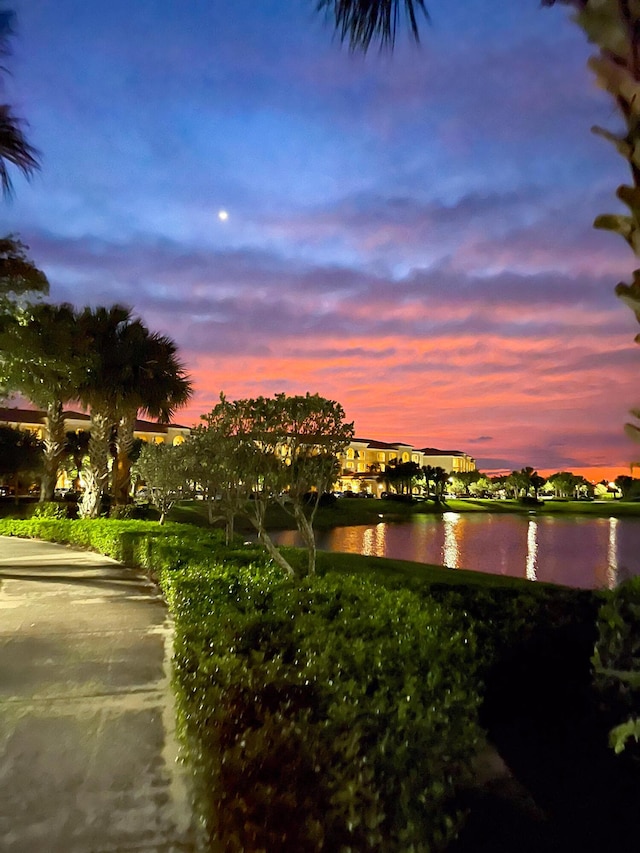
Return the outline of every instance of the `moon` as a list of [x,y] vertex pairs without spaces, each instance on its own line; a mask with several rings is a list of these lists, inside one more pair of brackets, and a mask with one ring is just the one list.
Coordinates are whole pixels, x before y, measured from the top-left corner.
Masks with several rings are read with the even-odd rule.
[[229,215],[227,211],[223,209],[219,210],[217,215],[219,220],[224,222],[224,221],[228,220]]

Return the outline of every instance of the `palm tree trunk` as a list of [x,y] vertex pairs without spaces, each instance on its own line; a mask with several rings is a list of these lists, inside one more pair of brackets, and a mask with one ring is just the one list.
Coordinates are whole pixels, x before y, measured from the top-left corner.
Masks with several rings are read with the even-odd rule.
[[91,414],[91,433],[89,443],[89,465],[84,474],[85,487],[82,499],[79,504],[79,515],[84,518],[96,518],[100,512],[102,495],[107,485],[108,475],[109,442],[112,419],[106,412],[94,409]]
[[46,415],[46,433],[44,441],[44,468],[41,481],[40,502],[52,501],[54,497],[54,492],[57,479],[59,465],[64,452],[65,436],[62,401],[56,400],[47,404]]
[[121,506],[131,503],[131,454],[134,443],[134,434],[137,410],[125,414],[121,419],[118,427],[116,444],[117,454],[113,470],[113,494],[115,505]]

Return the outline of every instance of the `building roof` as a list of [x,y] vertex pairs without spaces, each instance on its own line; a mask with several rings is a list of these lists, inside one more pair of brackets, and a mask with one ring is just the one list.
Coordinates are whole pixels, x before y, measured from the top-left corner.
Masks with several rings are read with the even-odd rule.
[[0,422],[8,423],[43,424],[43,413],[38,411],[33,410],[21,409],[13,407],[7,407],[5,408],[0,408]]
[[443,450],[435,448],[417,448],[408,443],[402,442],[385,442],[377,440],[373,440],[362,438],[354,438],[353,442],[368,444],[368,448],[377,449],[397,450],[401,448],[405,448],[410,449],[428,456],[469,456],[465,452],[457,450]]
[[[0,423],[38,424],[44,425],[46,417],[46,411],[11,407],[0,408]],[[190,429],[188,427],[172,423],[161,423],[138,419],[136,419],[135,431],[141,432],[165,434],[170,429]],[[89,423],[91,418],[88,414],[65,409],[63,413],[65,420],[71,420]]]
[[443,450],[434,448],[430,448],[422,448],[418,451],[423,454],[429,456],[469,456],[465,452],[457,450]]

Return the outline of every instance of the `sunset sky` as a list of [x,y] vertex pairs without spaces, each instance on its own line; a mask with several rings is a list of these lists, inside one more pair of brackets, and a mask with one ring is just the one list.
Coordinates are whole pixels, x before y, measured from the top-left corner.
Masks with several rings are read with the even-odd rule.
[[609,98],[597,89],[585,65],[590,49],[565,6],[541,9],[538,0],[434,0],[419,48],[403,34],[393,56],[374,49],[365,58],[342,47],[311,0],[12,0],[18,27],[3,96],[29,123],[29,139],[42,151],[42,170],[30,184],[15,174],[15,199],[0,206],[0,233],[18,233],[51,281],[51,299],[78,305],[125,302],[153,329],[173,336],[196,385],[194,400],[175,420],[190,425],[214,405],[221,390],[229,397],[312,392],[340,401],[359,436],[467,451],[490,472],[531,465],[546,473],[567,468],[599,478],[627,471],[640,452],[622,433],[629,408],[640,405],[636,319],[614,296],[615,283],[629,278],[635,260],[620,237],[591,229],[596,214],[616,211],[615,188],[627,179],[624,163],[607,143],[589,132],[595,123],[617,130],[618,119]]

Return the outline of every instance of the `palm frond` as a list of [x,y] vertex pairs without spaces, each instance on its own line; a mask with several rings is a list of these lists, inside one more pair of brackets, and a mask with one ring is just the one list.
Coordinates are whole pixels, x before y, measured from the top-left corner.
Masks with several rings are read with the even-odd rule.
[[38,157],[40,152],[28,143],[20,125],[20,120],[13,115],[8,105],[0,105],[0,187],[4,196],[12,196],[12,183],[8,167],[9,163],[15,165],[28,179],[39,167]]
[[429,17],[424,0],[317,0],[317,11],[324,11],[334,19],[336,29],[342,41],[348,41],[352,50],[361,49],[366,52],[373,41],[379,41],[381,47],[388,46],[393,48],[395,41],[402,9],[409,25],[410,33],[415,40],[419,42],[419,32],[417,12],[421,12],[428,21]]

